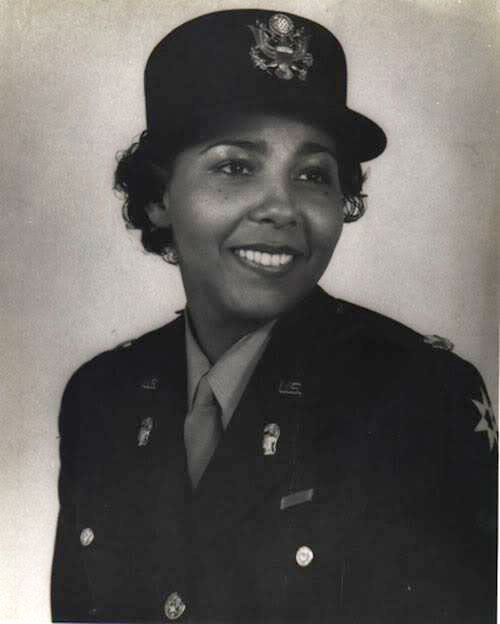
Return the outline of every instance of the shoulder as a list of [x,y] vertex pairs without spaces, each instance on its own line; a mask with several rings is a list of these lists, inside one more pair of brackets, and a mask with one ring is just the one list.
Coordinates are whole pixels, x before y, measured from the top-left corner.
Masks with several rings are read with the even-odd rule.
[[348,401],[353,401],[367,412],[375,408],[385,417],[390,413],[396,415],[404,432],[412,432],[413,439],[442,441],[442,454],[449,458],[449,465],[455,464],[454,458],[464,466],[486,466],[486,471],[494,469],[498,438],[497,421],[482,377],[474,365],[455,354],[450,340],[433,335],[424,335],[390,318],[352,303],[333,298],[323,293],[320,297],[311,316],[314,334],[308,367],[318,389],[326,388],[326,396],[331,395],[332,379],[341,380],[339,392],[347,387]]
[[391,376],[396,380],[405,379],[408,384],[429,387],[440,393],[466,395],[476,399],[482,397],[485,391],[481,376],[472,364],[453,352],[454,345],[450,339],[433,334],[422,334],[396,320],[351,302],[332,297],[320,290],[313,303],[308,320],[308,333],[314,345],[316,359],[321,353],[321,361],[326,363],[330,357],[335,358],[340,349],[352,367],[371,375],[380,382],[383,377]]
[[153,368],[158,361],[166,362],[177,356],[184,340],[184,318],[180,316],[169,323],[133,339],[128,340],[119,344],[115,347],[99,354],[83,364],[73,373],[65,389],[65,395],[81,392],[88,394],[95,392],[102,393],[105,388],[111,394],[138,377],[149,369]]
[[132,406],[137,404],[137,413],[142,413],[143,405],[158,387],[158,370],[168,376],[174,376],[184,351],[184,318],[180,317],[166,325],[145,334],[133,340],[123,343],[112,349],[99,354],[79,367],[70,378],[63,392],[59,417],[59,429],[61,440],[61,457],[64,464],[75,456],[75,450],[85,439],[90,446],[101,438],[106,427],[118,431],[122,430],[122,420],[129,418],[133,411]]
[[336,334],[342,334],[347,336],[351,339],[363,342],[367,347],[371,345],[375,348],[384,348],[390,350],[398,350],[423,357],[427,357],[459,366],[466,363],[453,352],[454,344],[449,338],[440,336],[436,334],[422,334],[398,321],[375,311],[345,300],[339,299],[322,292],[318,304],[318,328],[324,336],[330,336],[334,338]]

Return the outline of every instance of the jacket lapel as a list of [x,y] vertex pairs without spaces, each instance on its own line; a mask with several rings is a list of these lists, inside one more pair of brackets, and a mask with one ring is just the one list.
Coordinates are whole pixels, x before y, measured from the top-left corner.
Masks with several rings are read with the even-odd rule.
[[158,513],[162,513],[165,506],[171,507],[171,501],[184,500],[187,476],[183,435],[183,426],[186,409],[186,362],[184,340],[184,319],[179,317],[171,325],[159,330],[152,349],[144,363],[144,370],[151,371],[146,375],[146,379],[151,375],[159,381],[156,389],[152,390],[140,416],[142,424],[148,418],[153,427],[146,451],[150,483],[157,501]]
[[[186,507],[190,496],[183,435],[183,426],[186,408],[186,369],[184,335],[184,318],[178,318],[172,323],[154,333],[140,354],[136,372],[137,385],[131,396],[137,400],[135,407],[138,434],[146,422],[151,431],[142,447],[137,440],[136,490],[128,494],[142,503],[144,530],[150,541],[148,545],[152,564],[149,569],[150,582],[161,597],[165,590],[165,575],[180,589],[185,584],[183,559],[186,541]],[[169,553],[167,566],[164,553]]]
[[[270,342],[248,385],[225,433],[198,487],[193,500],[195,518],[202,518],[203,522],[195,523],[195,530],[204,542],[224,533],[227,528],[237,525],[238,521],[278,491],[288,494],[293,483],[294,471],[299,450],[298,437],[303,435],[310,437],[309,433],[303,431],[307,411],[316,401],[314,394],[309,391],[310,384],[304,368],[307,364],[305,356],[307,347],[311,345],[310,332],[312,325],[307,321],[317,299],[317,293],[288,316],[276,323]],[[278,425],[280,433],[275,455],[265,455],[263,447],[264,427],[270,424]]]

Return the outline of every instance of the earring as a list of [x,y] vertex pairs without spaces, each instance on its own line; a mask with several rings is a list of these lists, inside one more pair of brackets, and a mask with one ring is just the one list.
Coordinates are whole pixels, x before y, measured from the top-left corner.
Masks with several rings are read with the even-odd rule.
[[343,200],[343,210],[344,222],[349,223],[358,220],[364,213],[366,209],[366,205],[365,204],[367,195],[361,194],[359,195],[348,198],[344,197]]
[[174,265],[178,265],[178,255],[176,249],[171,245],[166,245],[161,251],[161,256],[165,262]]

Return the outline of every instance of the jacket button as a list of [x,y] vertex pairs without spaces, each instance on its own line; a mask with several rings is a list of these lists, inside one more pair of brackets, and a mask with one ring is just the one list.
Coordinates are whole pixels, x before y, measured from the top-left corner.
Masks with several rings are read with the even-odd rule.
[[185,610],[186,606],[178,593],[174,592],[169,595],[165,601],[164,610],[166,617],[170,620],[176,620],[181,617]]
[[307,546],[301,546],[297,551],[296,556],[296,560],[297,564],[301,567],[305,567],[309,565],[313,559],[314,555],[312,549]]
[[94,533],[92,529],[90,528],[85,528],[81,531],[80,536],[80,540],[81,544],[85,547],[90,545],[93,541],[94,539]]

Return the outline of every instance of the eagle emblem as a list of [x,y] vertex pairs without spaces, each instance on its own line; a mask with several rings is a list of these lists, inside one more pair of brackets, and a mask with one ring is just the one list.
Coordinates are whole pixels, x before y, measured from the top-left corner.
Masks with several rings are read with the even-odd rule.
[[281,79],[290,80],[296,76],[301,80],[306,80],[308,70],[313,64],[313,55],[308,52],[309,36],[306,36],[303,28],[296,28],[291,18],[285,14],[277,13],[270,18],[267,25],[257,19],[256,26],[248,26],[254,35],[255,43],[250,50],[250,56],[255,67]]

